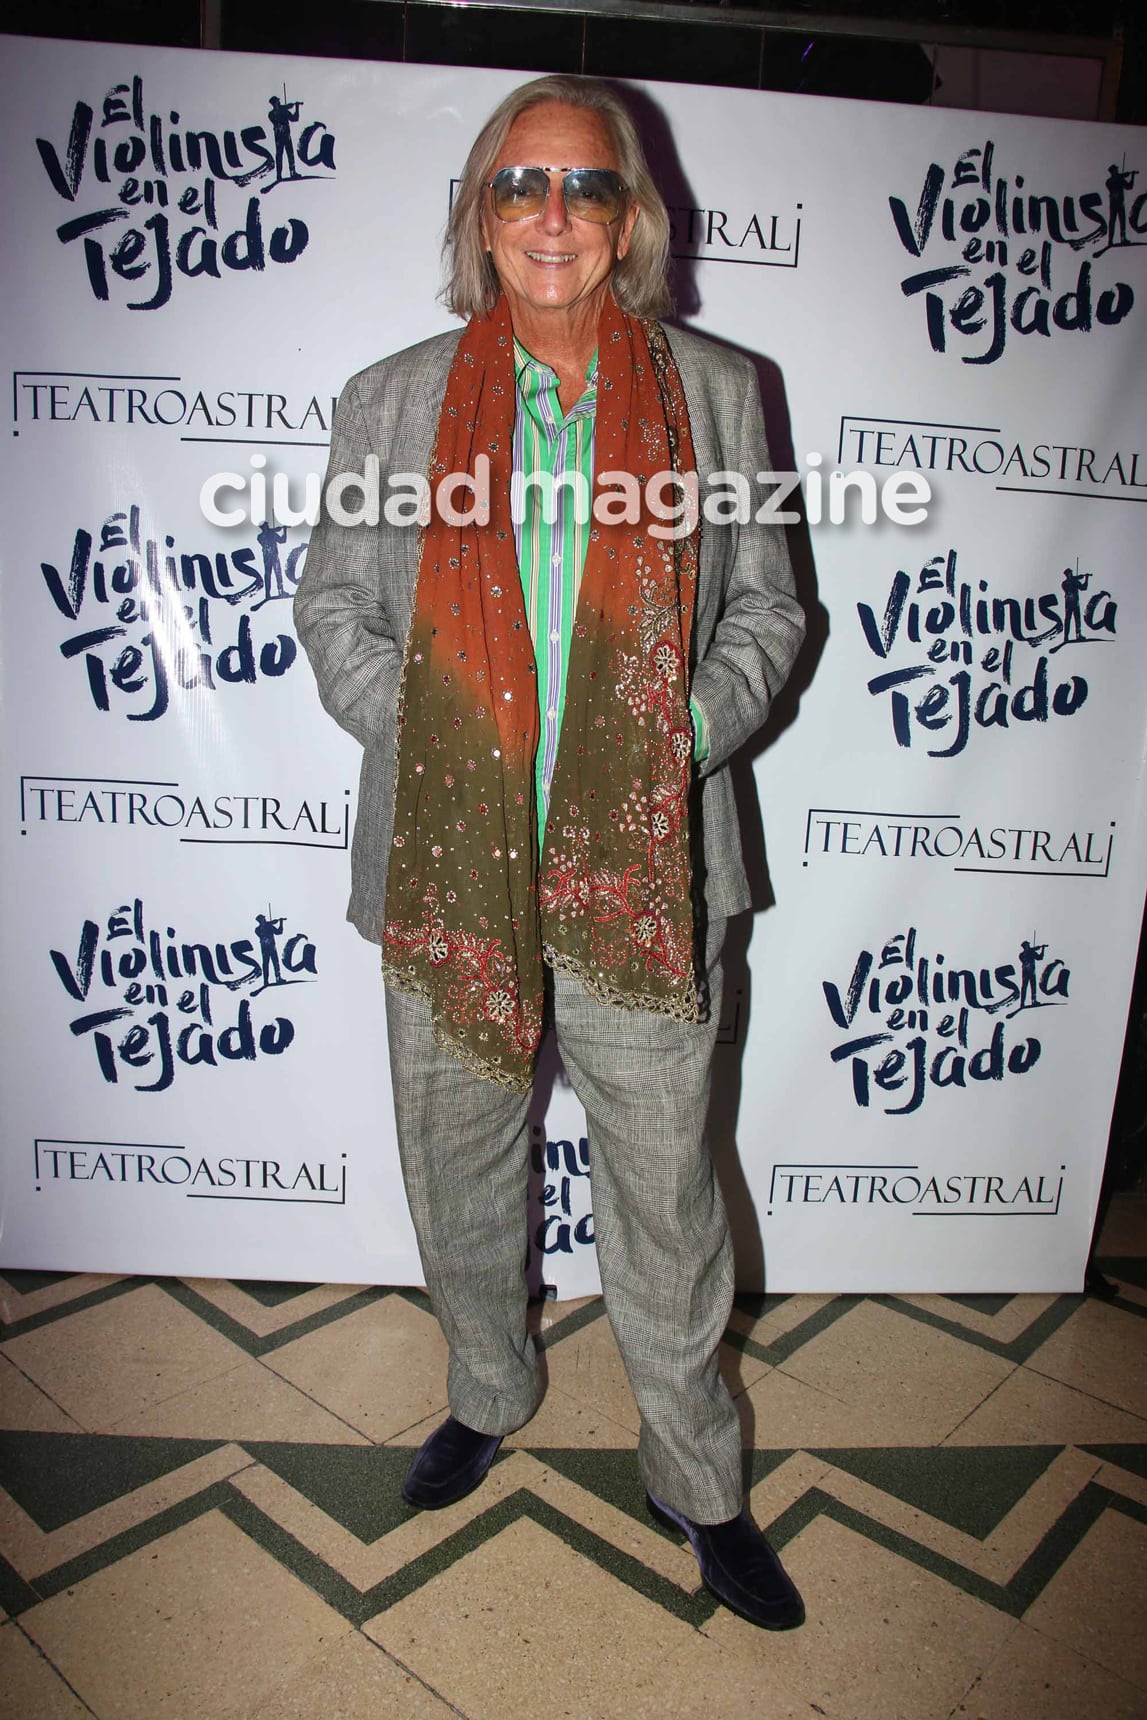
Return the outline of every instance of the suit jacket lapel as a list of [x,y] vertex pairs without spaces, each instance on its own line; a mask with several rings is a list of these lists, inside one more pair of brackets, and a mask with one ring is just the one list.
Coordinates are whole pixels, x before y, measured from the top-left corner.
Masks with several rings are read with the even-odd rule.
[[[384,502],[388,493],[386,478],[403,473],[427,477],[433,452],[439,415],[457,342],[461,334],[459,330],[444,338],[413,348],[407,355],[409,366],[398,407],[399,418],[390,447],[390,466],[381,473]],[[394,529],[400,541],[395,565],[402,581],[407,620],[413,608],[417,578],[421,530],[413,525]]]

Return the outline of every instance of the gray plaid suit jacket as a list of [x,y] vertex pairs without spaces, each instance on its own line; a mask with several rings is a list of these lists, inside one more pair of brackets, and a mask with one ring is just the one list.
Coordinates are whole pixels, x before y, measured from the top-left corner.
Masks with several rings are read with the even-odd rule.
[[[312,536],[295,601],[296,631],[311,661],[324,707],[364,748],[352,857],[352,889],[347,917],[365,938],[380,943],[393,809],[396,716],[403,655],[415,593],[419,531],[412,526],[344,527],[331,522],[325,511]],[[804,629],[783,532],[777,525],[703,524],[694,631],[695,668],[690,688],[706,719],[709,746],[693,816],[699,818],[705,899],[710,918],[723,918],[750,906],[728,764],[731,754],[760,728],[797,655]],[[449,368],[461,330],[425,341],[373,365],[349,380],[340,398],[333,426],[328,473],[363,472],[367,454],[379,457],[384,501],[388,473],[427,473]],[[755,371],[746,358],[695,334],[671,328],[667,331],[684,386],[702,491],[710,471],[744,471],[754,488],[754,510],[764,496],[753,480],[770,467]]]

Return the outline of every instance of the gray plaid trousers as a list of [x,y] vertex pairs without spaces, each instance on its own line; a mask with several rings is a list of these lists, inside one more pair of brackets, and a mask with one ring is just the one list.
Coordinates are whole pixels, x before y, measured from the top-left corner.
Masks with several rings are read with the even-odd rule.
[[[553,975],[553,1014],[558,1050],[588,1119],[594,1232],[606,1308],[640,1412],[639,1466],[648,1491],[696,1521],[717,1523],[738,1514],[743,1500],[739,1420],[718,1368],[718,1347],[733,1301],[733,1262],[725,1211],[703,1134],[720,1001],[723,922],[716,922],[708,936],[709,1019],[691,1024],[600,1003],[567,975]],[[528,1097],[476,1078],[434,1043],[429,1009],[422,1000],[388,988],[387,1010],[393,1092],[403,1173],[429,1294],[449,1346],[448,1393],[452,1414],[472,1429],[491,1434],[507,1434],[526,1424],[537,1406],[536,1357],[526,1321]]]

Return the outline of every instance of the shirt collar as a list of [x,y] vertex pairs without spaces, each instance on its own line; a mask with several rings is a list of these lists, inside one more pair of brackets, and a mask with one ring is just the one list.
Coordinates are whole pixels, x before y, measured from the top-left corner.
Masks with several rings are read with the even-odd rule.
[[[535,359],[515,336],[513,345],[517,388],[528,411],[536,418],[539,414],[542,396],[552,392],[552,410],[559,423],[563,420],[557,401],[558,378],[556,372],[542,361]],[[586,369],[586,389],[565,419],[595,412],[598,374],[598,349],[594,349]]]

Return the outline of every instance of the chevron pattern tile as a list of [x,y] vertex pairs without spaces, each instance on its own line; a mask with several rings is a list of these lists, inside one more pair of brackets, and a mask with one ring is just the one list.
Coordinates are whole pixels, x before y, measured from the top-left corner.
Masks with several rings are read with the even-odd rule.
[[0,1720],[572,1720],[1147,1720],[1147,1201],[1124,1196],[1113,1211],[1101,1264],[1115,1296],[776,1296],[738,1299],[721,1364],[741,1413],[750,1504],[807,1596],[807,1627],[780,1638],[753,1630],[706,1595],[690,1553],[648,1519],[636,1468],[637,1412],[599,1299],[535,1309],[548,1391],[535,1419],[505,1444],[484,1487],[450,1510],[418,1514],[404,1505],[400,1484],[412,1451],[445,1412],[445,1349],[422,1292],[405,1289],[15,1273],[0,1278]]

